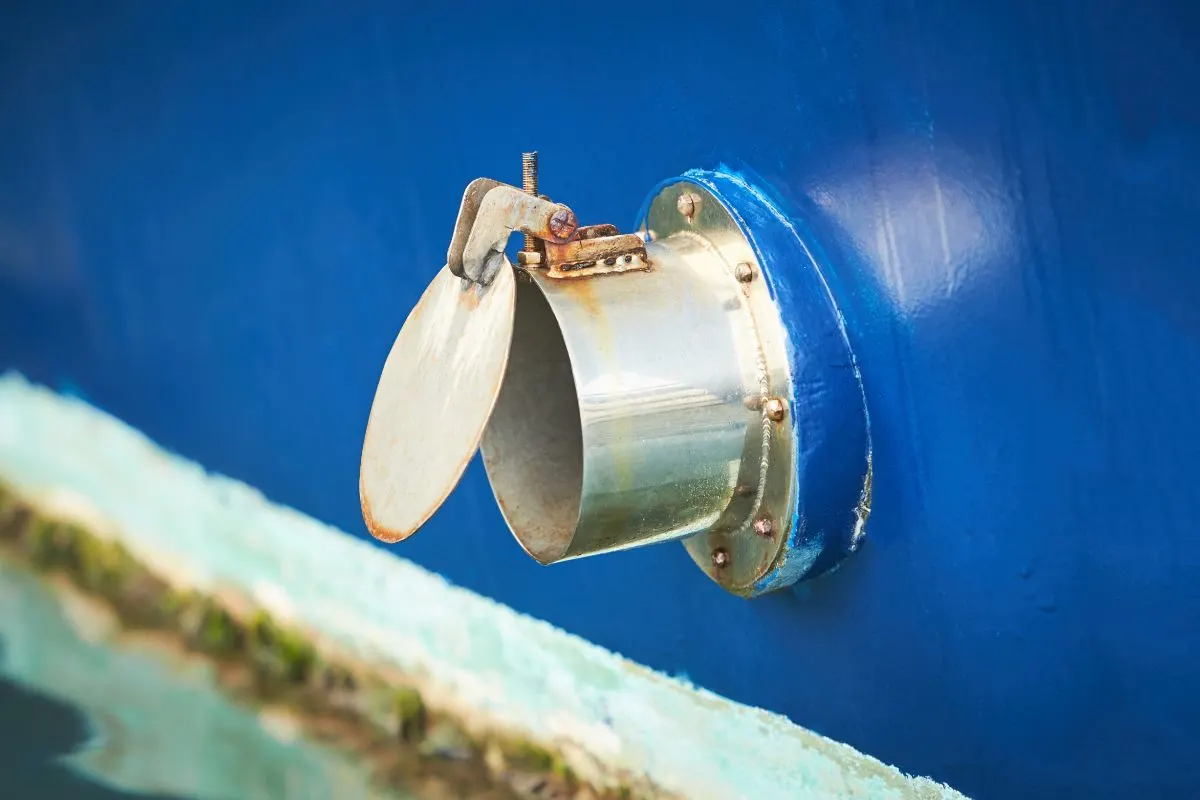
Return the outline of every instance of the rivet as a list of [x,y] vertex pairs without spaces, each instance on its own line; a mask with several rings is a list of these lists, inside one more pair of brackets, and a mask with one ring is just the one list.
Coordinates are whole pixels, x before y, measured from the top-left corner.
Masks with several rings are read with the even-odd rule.
[[772,520],[766,516],[756,519],[753,526],[756,533],[761,536],[768,538],[774,537],[774,526]]
[[692,192],[684,192],[677,198],[677,209],[689,222],[693,220],[698,212],[702,203],[701,198],[696,194]]
[[751,282],[755,276],[755,270],[752,264],[748,262],[739,262],[735,268],[735,276],[738,281],[745,283]]
[[719,570],[729,566],[732,560],[731,555],[727,549],[723,547],[719,547],[712,551],[712,561],[714,568]]
[[578,228],[578,222],[574,213],[568,207],[560,206],[552,215],[548,225],[550,233],[560,241],[568,241]]
[[768,418],[776,422],[780,422],[785,418],[787,409],[786,403],[782,399],[774,396],[765,403],[764,410]]

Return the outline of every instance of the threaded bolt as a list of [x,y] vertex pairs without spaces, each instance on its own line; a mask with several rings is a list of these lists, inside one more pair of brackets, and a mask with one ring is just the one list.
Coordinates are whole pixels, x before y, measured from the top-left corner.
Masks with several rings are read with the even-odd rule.
[[[522,188],[525,193],[534,197],[538,197],[538,155],[537,151],[522,153]],[[523,251],[531,253],[539,252],[537,241],[535,237],[525,233]]]

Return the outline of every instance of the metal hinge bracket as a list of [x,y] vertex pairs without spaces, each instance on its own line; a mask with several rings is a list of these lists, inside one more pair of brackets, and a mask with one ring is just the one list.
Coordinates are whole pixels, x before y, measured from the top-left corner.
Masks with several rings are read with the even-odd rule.
[[579,227],[573,210],[536,193],[536,159],[526,155],[526,188],[522,189],[487,178],[474,179],[466,188],[447,255],[447,267],[457,276],[486,286],[508,262],[504,252],[511,233],[518,230],[527,235],[526,248],[519,253],[519,264],[524,270],[544,269],[549,278],[580,278],[611,273],[646,270],[650,268],[644,240],[640,234],[621,234],[615,225],[607,224]]

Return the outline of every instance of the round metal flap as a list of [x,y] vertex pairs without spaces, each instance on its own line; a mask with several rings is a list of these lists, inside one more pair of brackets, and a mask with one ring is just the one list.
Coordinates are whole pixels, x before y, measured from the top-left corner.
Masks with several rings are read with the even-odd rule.
[[454,276],[447,267],[439,272],[407,319],[386,360],[369,416],[360,469],[360,499],[365,522],[373,536],[389,543],[406,539],[430,518],[459,481],[479,443],[498,396],[508,361],[514,323],[515,283],[513,269],[506,267],[485,287]]

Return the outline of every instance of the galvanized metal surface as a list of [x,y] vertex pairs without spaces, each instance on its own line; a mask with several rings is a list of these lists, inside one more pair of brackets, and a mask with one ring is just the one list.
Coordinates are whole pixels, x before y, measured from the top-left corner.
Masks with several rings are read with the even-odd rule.
[[[690,536],[718,525],[749,528],[758,503],[738,492],[739,486],[757,487],[764,465],[760,396],[768,379],[754,320],[746,313],[739,286],[720,254],[700,239],[674,238],[646,245],[650,270],[564,280],[534,269],[518,288],[516,336],[503,390],[483,441],[484,463],[508,523],[529,553],[543,563]],[[778,513],[787,515],[789,457],[785,452],[778,465],[784,476]],[[746,572],[723,580],[730,588],[749,587],[757,569],[747,558]],[[782,346],[782,325],[775,316],[776,331],[765,335]],[[786,356],[777,352],[781,383],[786,384]]]

